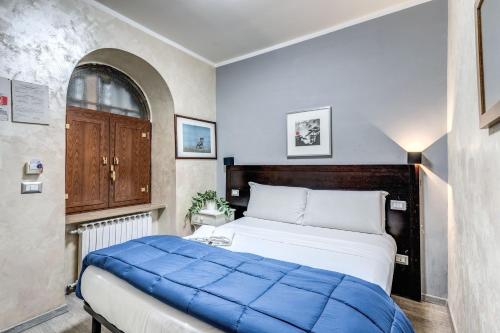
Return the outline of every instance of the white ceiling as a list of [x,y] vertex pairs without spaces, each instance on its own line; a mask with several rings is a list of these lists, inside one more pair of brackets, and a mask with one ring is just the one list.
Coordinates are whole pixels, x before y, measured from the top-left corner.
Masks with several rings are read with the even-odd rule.
[[96,0],[105,6],[100,7],[125,20],[129,19],[149,30],[172,42],[186,51],[210,63],[219,65],[235,61],[316,36],[425,2],[430,0],[139,0]]

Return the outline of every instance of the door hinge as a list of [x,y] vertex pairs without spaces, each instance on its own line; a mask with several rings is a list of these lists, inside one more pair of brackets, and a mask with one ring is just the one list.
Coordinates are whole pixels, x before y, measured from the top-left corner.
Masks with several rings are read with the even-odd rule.
[[68,200],[69,198],[69,197],[68,193],[65,193],[65,199]]
[[65,127],[68,131],[70,129],[70,125],[71,124],[67,123],[66,122]]
[[146,185],[146,187],[141,187],[141,192],[144,193],[149,193],[149,185]]
[[150,137],[150,133],[148,132],[142,132],[141,135],[142,138],[146,138],[149,139]]

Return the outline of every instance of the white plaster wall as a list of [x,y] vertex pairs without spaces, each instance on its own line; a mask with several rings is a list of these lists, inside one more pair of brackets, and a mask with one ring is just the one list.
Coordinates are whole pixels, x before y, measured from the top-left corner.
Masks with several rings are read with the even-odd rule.
[[430,301],[445,303],[447,296],[447,287],[448,279],[447,275],[448,251],[447,233],[448,219],[448,196],[447,192],[448,186],[448,167],[447,144],[447,135],[444,135],[431,146],[426,149],[423,153],[423,163],[421,169],[421,224],[422,228],[421,239],[421,249],[422,287],[423,298]]
[[421,179],[421,225],[422,229],[421,236],[421,257],[422,293],[425,300],[442,303],[446,303],[447,293],[447,229],[447,215],[448,211],[447,200],[447,183],[437,174],[433,170],[423,166],[420,173]]
[[[153,66],[167,83],[172,95],[176,113],[215,120],[215,73],[214,68],[168,45],[81,1],[75,0],[2,0],[0,4],[0,76],[20,80],[49,85],[50,93],[50,126],[43,126],[0,122],[0,298],[1,302],[0,321],[0,330],[6,328],[55,308],[64,303],[64,274],[65,220],[64,207],[65,105],[67,84],[72,70],[82,57],[94,50],[102,48],[114,48],[124,50],[140,57]],[[176,161],[176,207],[167,207],[178,217],[182,216],[192,193],[198,189],[214,188],[216,167],[214,161],[198,161]],[[36,156],[45,162],[45,170],[40,180],[44,182],[44,193],[36,195],[19,195],[19,188],[23,177],[22,168],[25,161]],[[159,230],[170,232],[183,232],[181,219],[166,222]],[[169,132],[155,134],[174,136]]]
[[449,306],[457,332],[500,332],[500,282],[500,152],[500,125],[488,130],[479,130],[475,43],[474,6],[475,0],[449,0],[448,110],[449,144],[449,223],[448,227],[449,243]]

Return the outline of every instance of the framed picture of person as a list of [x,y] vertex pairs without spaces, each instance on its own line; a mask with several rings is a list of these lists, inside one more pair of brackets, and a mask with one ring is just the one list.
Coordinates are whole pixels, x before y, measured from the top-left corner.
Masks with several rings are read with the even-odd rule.
[[217,159],[216,144],[216,122],[193,118],[179,115],[175,115],[175,136],[176,158],[179,159]]
[[325,107],[290,113],[287,114],[287,157],[291,158],[328,157],[332,157],[332,119],[331,121],[332,107]]

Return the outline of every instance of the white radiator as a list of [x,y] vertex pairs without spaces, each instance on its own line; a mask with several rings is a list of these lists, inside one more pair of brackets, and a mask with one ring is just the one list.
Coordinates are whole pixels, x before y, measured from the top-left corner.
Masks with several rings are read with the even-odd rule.
[[79,234],[78,265],[78,277],[80,275],[83,260],[88,253],[97,250],[138,238],[152,235],[152,221],[151,212],[144,213],[103,220],[90,223],[83,224],[77,229],[71,232],[73,234]]

